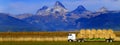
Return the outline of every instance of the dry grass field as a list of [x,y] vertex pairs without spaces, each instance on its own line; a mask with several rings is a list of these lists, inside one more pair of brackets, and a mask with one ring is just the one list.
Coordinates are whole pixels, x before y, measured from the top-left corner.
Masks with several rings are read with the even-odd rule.
[[67,41],[67,37],[68,33],[77,33],[75,32],[1,32],[0,35],[0,41]]
[[64,37],[68,36],[68,33],[78,33],[76,32],[0,32],[0,37]]
[[[76,33],[76,34],[79,32],[1,32],[0,34],[0,38],[1,42],[0,40],[0,45],[120,45],[120,42],[119,41],[110,43],[104,42],[92,42],[94,41],[90,42],[79,43],[77,42],[67,42],[67,39],[68,33]],[[114,32],[118,38],[119,40],[120,38],[119,39],[120,36],[120,31],[116,31]]]
[[[77,31],[75,32],[0,32],[0,41],[67,41],[67,37],[69,33],[75,33],[76,34],[80,32]],[[113,33],[115,33],[117,37],[116,40],[120,40],[120,31],[116,31]]]
[[[75,33],[76,34],[80,32],[75,31],[77,32],[0,32],[0,37],[30,37],[28,36],[32,37],[30,36],[34,37],[32,36],[43,37],[64,37],[68,36],[69,33]],[[115,32],[116,36],[120,37],[120,31],[115,31],[114,34]]]

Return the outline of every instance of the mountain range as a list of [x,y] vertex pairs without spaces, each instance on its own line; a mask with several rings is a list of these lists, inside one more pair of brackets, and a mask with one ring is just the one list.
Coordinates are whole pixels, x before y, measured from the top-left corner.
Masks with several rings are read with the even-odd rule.
[[84,6],[80,5],[74,10],[73,11],[69,11],[61,2],[57,1],[56,0],[55,6],[54,4],[53,8],[49,8],[48,6],[44,6],[36,11],[36,14],[21,14],[13,16],[11,16],[8,14],[4,13],[0,13],[0,31],[2,32],[13,31],[11,32],[27,31],[27,32],[30,31],[67,31],[85,29],[109,29],[120,30],[120,20],[119,22],[120,16],[120,11],[110,11],[106,9],[108,8],[103,7],[99,10],[95,12],[92,12],[86,9]]

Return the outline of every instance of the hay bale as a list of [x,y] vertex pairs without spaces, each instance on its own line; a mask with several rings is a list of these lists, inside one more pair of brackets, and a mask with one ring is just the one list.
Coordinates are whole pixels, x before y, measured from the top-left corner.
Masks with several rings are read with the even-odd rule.
[[92,33],[93,35],[97,33],[96,29],[92,29],[91,31],[91,35]]
[[105,29],[104,28],[100,34],[100,38],[105,38],[105,37],[107,34],[107,30]]
[[99,34],[95,34],[94,38],[99,38]]
[[105,39],[109,39],[110,38],[108,34],[107,36],[106,34]]
[[85,34],[85,38],[89,38],[89,36],[91,32],[91,30],[90,29],[86,29]]
[[105,29],[103,29],[102,32],[107,33],[107,30]]
[[94,38],[92,34],[91,34],[87,37],[90,38]]
[[101,34],[102,32],[101,28],[100,30],[99,28],[97,31],[98,34]]
[[108,34],[114,33],[113,32],[113,30],[112,29],[108,29]]
[[88,28],[85,32],[86,34],[90,34],[91,32],[90,28],[89,30]]
[[85,30],[83,29],[81,29],[80,32],[80,34],[85,34]]
[[85,35],[83,34],[78,33],[77,38],[84,38]]

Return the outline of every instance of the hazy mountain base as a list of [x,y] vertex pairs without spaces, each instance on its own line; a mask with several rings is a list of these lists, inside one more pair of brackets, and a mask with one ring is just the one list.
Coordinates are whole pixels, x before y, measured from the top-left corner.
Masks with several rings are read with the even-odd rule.
[[120,13],[117,13],[109,12],[107,13],[101,14],[98,16],[90,18],[78,18],[80,19],[76,20],[76,23],[78,23],[78,25],[80,21],[80,26],[79,28],[90,29],[94,29],[92,28],[97,29],[107,29],[120,30],[120,20],[119,22],[120,17]]
[[35,31],[39,29],[39,30],[41,29],[37,28],[33,25],[21,20],[15,18],[8,15],[9,14],[0,13],[0,32],[17,32],[21,31],[19,32],[25,31],[29,31],[27,30],[31,31]]

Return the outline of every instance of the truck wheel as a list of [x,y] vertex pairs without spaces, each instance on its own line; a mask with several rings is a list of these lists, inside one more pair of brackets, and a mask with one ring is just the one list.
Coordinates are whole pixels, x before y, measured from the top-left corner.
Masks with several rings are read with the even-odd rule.
[[84,38],[82,41],[81,39],[81,42],[85,42]]
[[73,42],[73,40],[69,39],[68,42]]
[[109,42],[113,42],[112,38],[111,40],[110,38]]
[[81,42],[81,40],[77,40],[77,42]]
[[109,42],[108,38],[107,40],[106,38],[106,42]]
[[106,39],[106,42],[113,42],[113,40],[111,39]]

